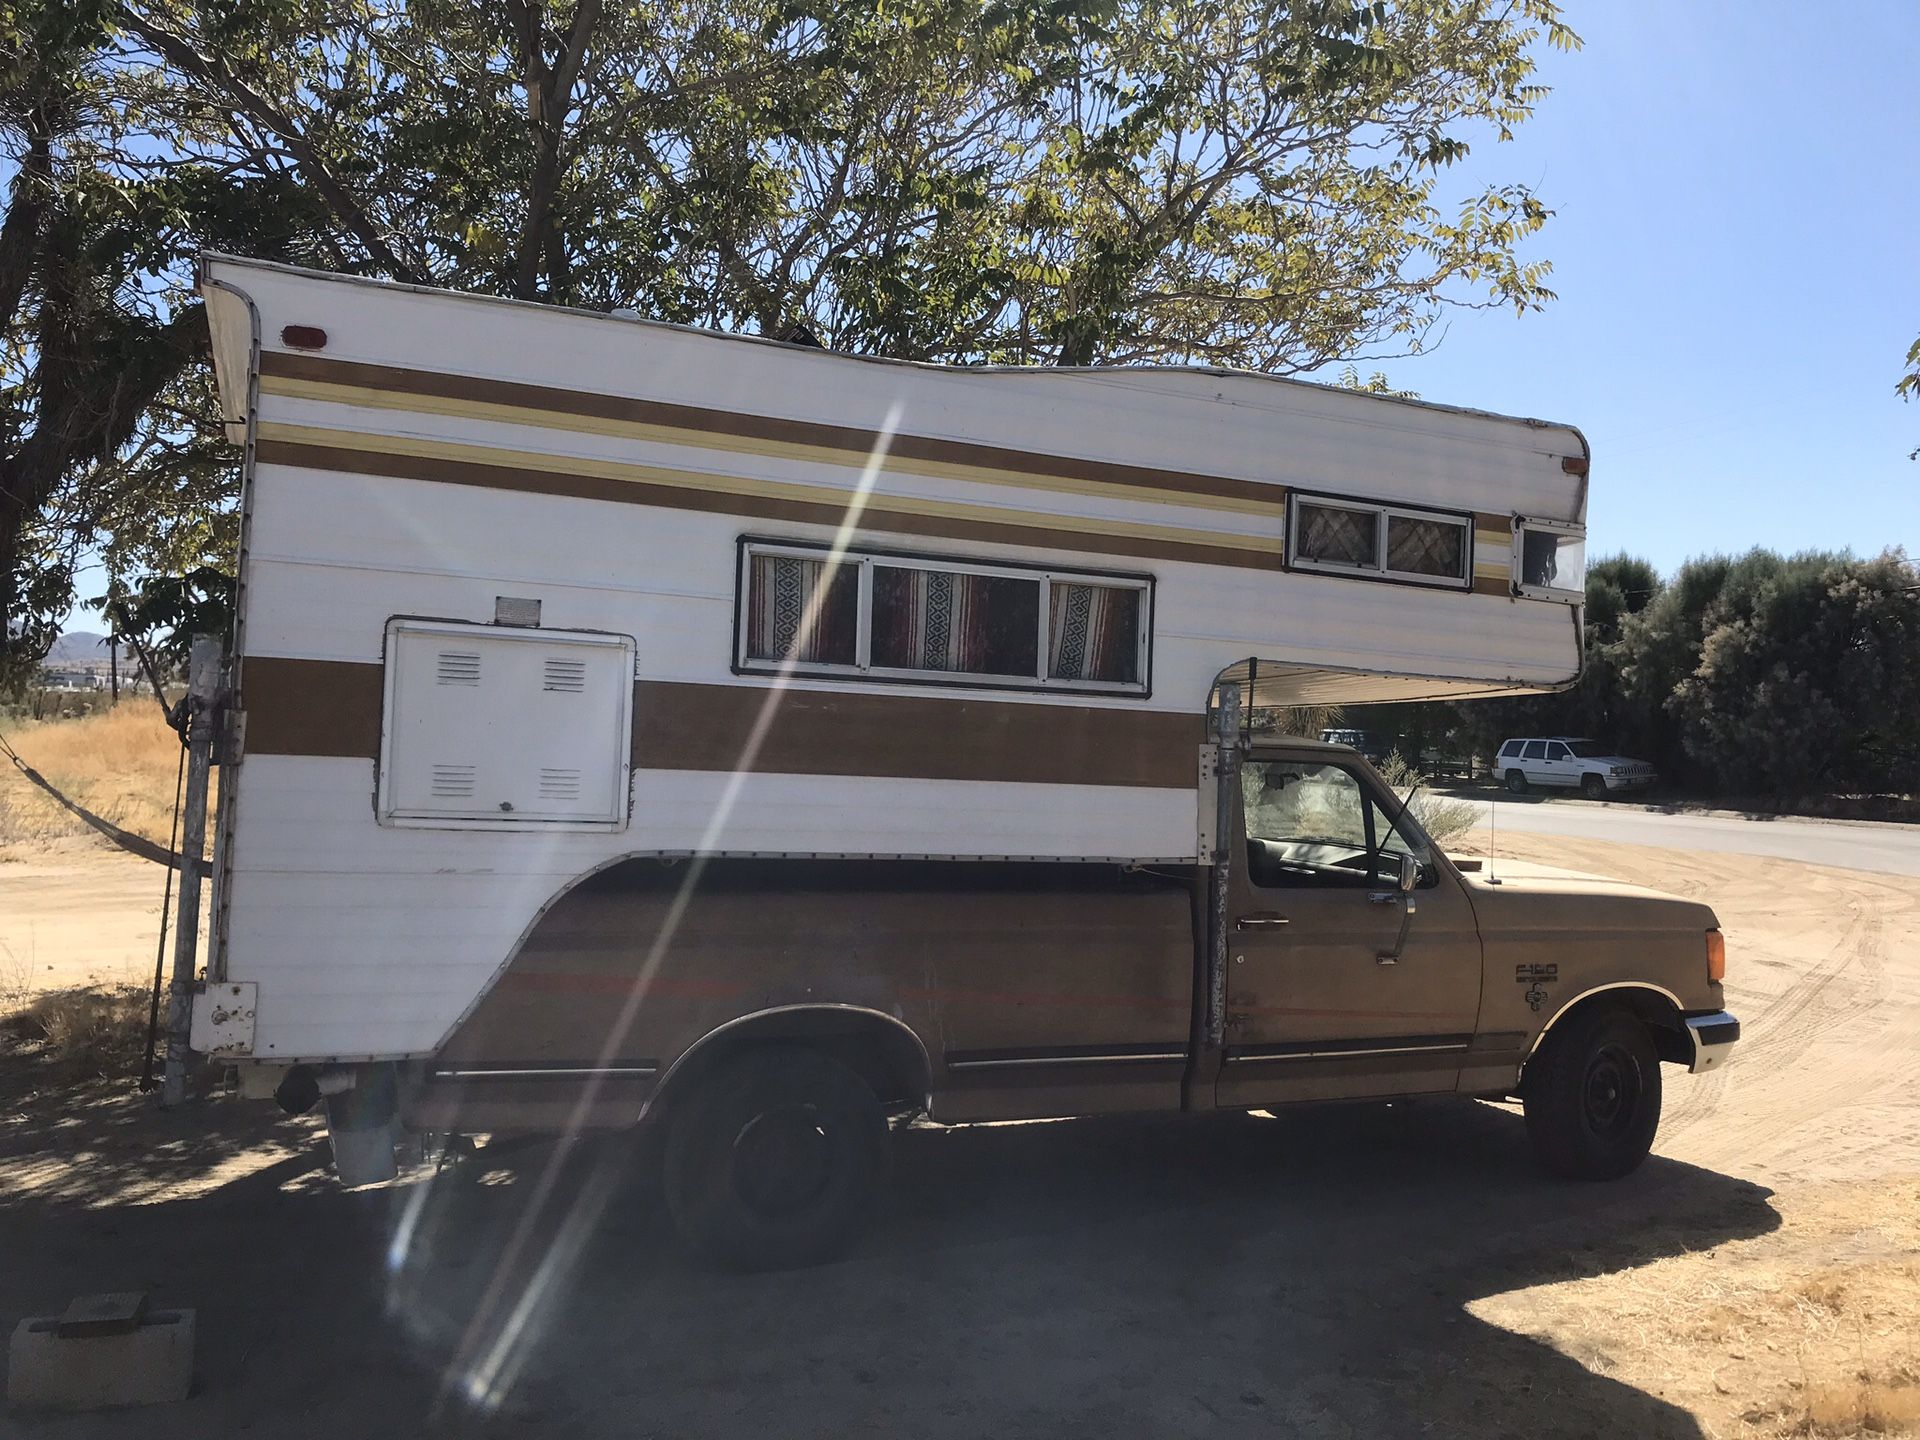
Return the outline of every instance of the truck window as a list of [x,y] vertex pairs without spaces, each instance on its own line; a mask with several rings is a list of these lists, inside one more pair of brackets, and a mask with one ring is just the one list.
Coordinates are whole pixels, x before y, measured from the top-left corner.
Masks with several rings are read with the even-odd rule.
[[1546,756],[1546,741],[1535,740],[1527,742],[1524,753],[1524,758],[1531,760],[1544,760]]
[[1570,753],[1566,744],[1555,742],[1549,746],[1547,758],[1556,761],[1563,761],[1570,758]]
[[1252,884],[1263,887],[1372,888],[1384,883],[1382,876],[1397,876],[1400,853],[1413,853],[1426,872],[1429,853],[1424,836],[1396,829],[1354,772],[1341,766],[1300,760],[1246,761],[1242,770],[1243,811],[1246,833],[1248,875]]
[[1519,740],[1510,740],[1503,745],[1498,753],[1501,758],[1512,758],[1520,755],[1523,742]]

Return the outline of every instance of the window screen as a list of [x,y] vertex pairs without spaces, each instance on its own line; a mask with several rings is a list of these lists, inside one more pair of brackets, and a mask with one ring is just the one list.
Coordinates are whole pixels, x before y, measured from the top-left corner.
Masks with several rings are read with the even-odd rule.
[[1036,580],[874,564],[872,575],[872,664],[875,668],[1029,677],[1036,673],[1040,582]]
[[1390,514],[1387,518],[1387,569],[1391,572],[1459,580],[1465,577],[1468,529],[1464,521]]
[[792,666],[847,676],[1143,692],[1149,680],[1151,582],[1146,578],[1068,574],[1004,565],[848,552],[831,562],[826,555],[770,542],[744,542],[736,667],[750,671]]
[[1316,563],[1378,568],[1377,512],[1301,501],[1296,512],[1295,557]]
[[1301,569],[1322,569],[1359,577],[1464,587],[1470,583],[1471,521],[1465,517],[1408,508],[1388,503],[1336,502],[1297,495],[1293,504],[1288,549],[1289,564]]
[[1050,588],[1049,647],[1049,674],[1053,679],[1082,680],[1132,684],[1139,680],[1140,627],[1142,591],[1138,589],[1054,581]]
[[746,621],[746,656],[756,660],[852,665],[856,658],[858,606],[858,575],[855,569],[841,562],[830,576],[828,560],[782,555],[754,555]]

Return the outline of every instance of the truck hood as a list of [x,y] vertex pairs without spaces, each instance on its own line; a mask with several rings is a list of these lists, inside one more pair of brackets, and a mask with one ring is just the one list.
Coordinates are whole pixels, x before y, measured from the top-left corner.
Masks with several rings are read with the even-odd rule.
[[1717,929],[1718,921],[1710,906],[1659,891],[1585,873],[1515,860],[1496,859],[1478,870],[1461,872],[1483,929],[1652,931]]

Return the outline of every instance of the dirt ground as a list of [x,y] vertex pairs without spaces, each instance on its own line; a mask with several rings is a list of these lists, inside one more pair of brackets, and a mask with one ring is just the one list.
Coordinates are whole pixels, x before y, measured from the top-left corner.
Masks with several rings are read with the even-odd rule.
[[[5,1416],[20,1436],[757,1435],[1710,1437],[1879,1434],[1920,1423],[1920,882],[1771,860],[1503,835],[1501,853],[1630,879],[1710,900],[1729,934],[1729,999],[1747,1035],[1727,1069],[1698,1079],[1668,1070],[1667,1115],[1653,1161],[1613,1186],[1564,1185],[1537,1174],[1513,1107],[1449,1102],[1236,1116],[908,1130],[897,1137],[894,1194],[878,1230],[849,1260],[805,1272],[748,1278],[700,1273],[677,1250],[647,1174],[619,1144],[497,1152],[404,1186],[344,1194],[330,1180],[312,1123],[231,1101],[160,1116],[113,1084],[58,1088],[0,1058],[0,1320],[59,1309],[75,1293],[140,1287],[199,1312],[199,1387],[185,1405],[86,1417]],[[92,851],[50,884],[0,864],[0,925],[31,913],[36,962],[79,975],[124,949],[148,966],[158,870]]]

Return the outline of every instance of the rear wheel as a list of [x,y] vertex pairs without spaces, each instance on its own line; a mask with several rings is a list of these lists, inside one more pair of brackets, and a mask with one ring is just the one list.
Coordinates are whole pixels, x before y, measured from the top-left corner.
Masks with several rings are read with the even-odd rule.
[[1635,1017],[1617,1009],[1598,1008],[1574,1016],[1550,1033],[1528,1066],[1522,1088],[1526,1126],[1538,1160],[1552,1173],[1568,1178],[1603,1180],[1618,1178],[1636,1169],[1650,1151],[1661,1113],[1662,1088],[1658,1057],[1648,1028]]
[[705,1260],[732,1268],[758,1270],[801,1266],[829,1258],[847,1244],[870,1210],[885,1173],[887,1133],[884,1112],[872,1090],[858,1074],[830,1056],[804,1048],[781,1046],[746,1051],[691,1082],[697,1086],[670,1118],[666,1140],[665,1185],[668,1207],[682,1235]]
[[1607,791],[1605,779],[1596,773],[1586,773],[1581,780],[1581,788],[1585,796],[1593,801],[1605,798]]
[[1528,787],[1524,773],[1518,769],[1511,769],[1506,772],[1505,779],[1506,788],[1513,794],[1525,794]]

